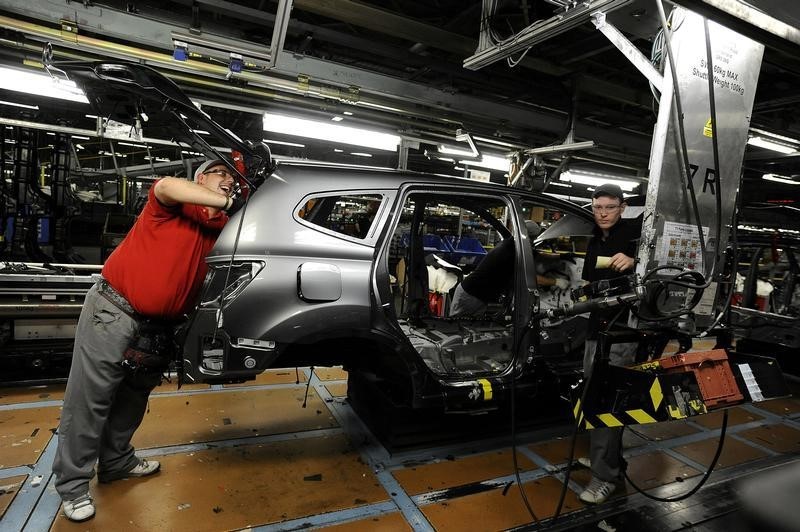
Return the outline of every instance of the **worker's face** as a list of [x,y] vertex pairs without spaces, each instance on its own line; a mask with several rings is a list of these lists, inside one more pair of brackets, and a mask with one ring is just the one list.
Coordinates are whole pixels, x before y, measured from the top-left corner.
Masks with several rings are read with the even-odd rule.
[[219,164],[210,167],[204,172],[198,176],[198,183],[215,192],[229,196],[233,193],[234,177],[231,171],[224,165]]
[[614,226],[619,221],[627,204],[620,202],[619,198],[608,196],[600,196],[592,200],[592,210],[596,224],[603,230],[607,230]]

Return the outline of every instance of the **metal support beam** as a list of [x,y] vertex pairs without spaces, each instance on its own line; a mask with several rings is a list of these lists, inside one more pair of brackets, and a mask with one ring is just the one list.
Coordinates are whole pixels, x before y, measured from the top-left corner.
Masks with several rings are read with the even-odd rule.
[[596,145],[594,141],[583,141],[585,142],[580,142],[535,148],[523,150],[527,154],[532,155],[536,154],[540,155],[560,152],[582,150],[594,148]]
[[780,2],[766,2],[762,0],[750,0],[746,2],[738,0],[670,0],[673,2],[766,45],[796,56],[800,51],[800,18],[796,0]]
[[271,60],[271,67],[277,66],[278,53],[283,49],[292,7],[292,0],[279,0],[275,21],[270,49],[272,55]]
[[655,69],[650,61],[615,27],[606,20],[606,13],[602,12],[597,12],[592,15],[592,21],[596,28],[622,53],[648,80],[658,92],[661,92],[663,83],[663,76]]

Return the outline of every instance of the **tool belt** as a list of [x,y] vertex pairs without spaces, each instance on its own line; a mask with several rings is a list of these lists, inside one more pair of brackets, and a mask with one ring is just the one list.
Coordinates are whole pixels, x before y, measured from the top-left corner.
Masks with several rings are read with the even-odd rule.
[[137,313],[127,300],[108,283],[105,279],[101,279],[98,284],[98,292],[106,299],[133,319],[137,325],[137,330],[124,353],[121,365],[132,372],[164,372],[175,358],[177,352],[174,331],[176,322],[148,318]]

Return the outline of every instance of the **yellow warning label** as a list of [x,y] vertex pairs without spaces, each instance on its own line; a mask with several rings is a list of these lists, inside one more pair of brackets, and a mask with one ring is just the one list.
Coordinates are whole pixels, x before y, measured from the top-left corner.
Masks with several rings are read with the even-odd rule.
[[712,138],[713,136],[712,121],[710,117],[703,128],[703,135],[707,137]]
[[479,379],[478,381],[481,386],[483,390],[483,397],[485,401],[491,400],[493,395],[491,383],[486,379]]

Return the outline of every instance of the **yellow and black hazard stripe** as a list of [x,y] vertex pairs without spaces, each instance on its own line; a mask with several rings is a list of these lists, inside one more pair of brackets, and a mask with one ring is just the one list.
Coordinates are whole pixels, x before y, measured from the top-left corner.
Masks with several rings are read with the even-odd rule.
[[626,425],[655,423],[660,421],[664,421],[672,417],[670,412],[663,412],[664,398],[659,379],[655,377],[649,389],[649,402],[645,401],[641,408],[636,408],[615,412],[604,412],[588,414],[584,414],[579,399],[575,404],[573,414],[578,419],[578,423],[583,423],[586,429],[605,427],[618,427]]

